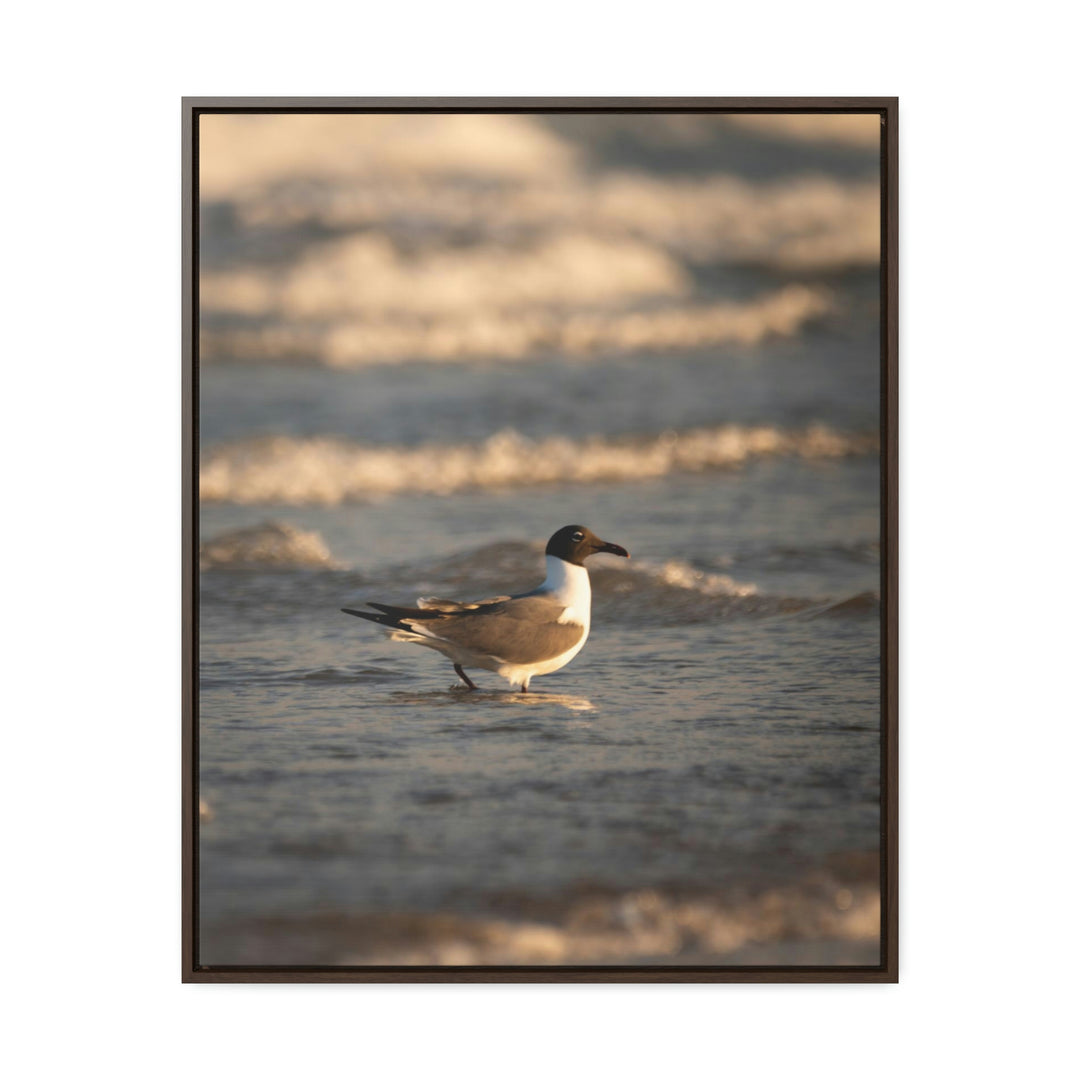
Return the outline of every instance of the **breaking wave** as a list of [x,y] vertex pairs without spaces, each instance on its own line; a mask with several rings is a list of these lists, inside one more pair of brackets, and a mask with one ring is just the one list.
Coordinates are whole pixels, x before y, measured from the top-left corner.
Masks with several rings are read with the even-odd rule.
[[740,582],[728,575],[702,570],[683,560],[675,559],[658,562],[638,559],[632,564],[620,564],[599,572],[602,577],[608,573],[644,577],[656,585],[694,592],[707,597],[727,597],[742,598],[756,596],[758,592],[757,586],[751,583]]
[[[661,144],[635,165],[604,159],[596,139],[578,141],[534,116],[237,116],[207,115],[200,120],[200,184],[209,212],[200,275],[202,359],[321,363],[342,366],[413,359],[517,358],[553,352],[579,356],[617,350],[696,348],[796,332],[833,305],[826,291],[801,284],[749,301],[724,295],[716,267],[755,266],[790,275],[876,266],[880,256],[880,189],[874,179],[823,175],[809,166],[766,180],[749,180],[725,171],[679,173],[652,167],[669,157]],[[694,118],[631,126],[712,147],[713,170],[721,169],[725,139],[748,125],[770,138],[837,142],[868,147],[876,116]]]
[[[681,560],[668,560],[655,569],[655,574],[659,581],[668,586],[698,592],[705,596],[731,596],[740,598],[757,595],[757,586],[751,583],[737,581],[729,575],[700,570]],[[646,573],[650,569],[646,566]]]
[[[583,230],[601,237],[632,237],[693,259],[764,263],[791,268],[874,264],[878,260],[880,190],[872,180],[844,181],[814,173],[754,183],[724,172],[703,176],[656,175],[639,169],[585,167],[588,154],[537,118],[510,115],[428,116],[207,115],[200,120],[200,186],[203,199],[230,202],[243,227],[315,226],[340,232],[376,228],[422,241],[435,231],[505,244],[562,229]],[[869,164],[880,139],[879,117],[872,115],[735,115],[723,118],[669,117],[667,135],[721,148],[725,130],[740,128],[773,140],[839,144],[866,150]],[[626,134],[644,137],[650,128],[639,119]],[[653,147],[652,158],[667,159],[670,148]]]
[[[499,593],[521,593],[535,587],[544,575],[543,542],[502,541],[464,550],[440,559],[387,565],[363,575],[332,557],[317,533],[271,523],[227,532],[204,543],[200,569],[216,571],[202,583],[203,599],[242,608],[245,618],[279,618],[283,613],[318,608],[334,611],[354,596],[359,603],[376,584],[382,599],[413,604],[421,594],[433,593],[467,603]],[[867,592],[845,598],[763,592],[756,583],[702,568],[686,560],[634,557],[630,561],[602,557],[593,561],[590,572],[597,611],[604,618],[617,618],[622,625],[657,625],[726,618],[789,616],[847,619],[877,616],[880,610],[877,593]],[[228,571],[268,570],[272,573],[225,581]],[[289,574],[282,570],[327,570],[324,574]]]
[[[763,592],[756,583],[706,569],[682,559],[645,558],[634,556],[629,560],[599,557],[591,562],[590,573],[595,603],[605,618],[616,617],[623,625],[654,624],[702,619],[788,615],[843,618],[875,614],[879,611],[876,594],[869,593],[838,600],[824,597]],[[543,542],[504,541],[470,549],[434,562],[408,563],[382,569],[376,576],[382,589],[390,590],[398,601],[413,602],[420,587],[457,600],[469,600],[499,592],[523,592],[535,586],[543,575]]]
[[203,273],[200,284],[200,302],[206,310],[254,315],[278,313],[290,318],[324,318],[330,316],[442,315],[472,311],[479,305],[499,311],[538,305],[571,306],[633,301],[642,297],[664,297],[685,294],[690,283],[679,265],[659,250],[631,239],[605,239],[574,232],[550,236],[522,251],[497,244],[431,250],[406,256],[384,236],[358,233],[314,247],[295,264],[283,270],[253,266],[239,270]]
[[209,502],[309,504],[334,505],[349,501],[408,493],[447,495],[462,490],[644,480],[672,474],[736,467],[754,459],[785,456],[809,459],[831,459],[876,453],[877,435],[838,432],[822,424],[799,430],[783,430],[773,426],[730,425],[641,437],[572,439],[561,436],[533,440],[507,429],[479,443],[377,447],[329,437],[270,437],[225,444],[205,454],[200,471],[200,497]]
[[880,242],[880,188],[876,183],[807,176],[755,184],[723,173],[706,178],[661,178],[640,173],[618,172],[595,178],[562,179],[557,184],[532,182],[494,189],[420,181],[405,185],[390,180],[362,183],[286,184],[239,202],[238,218],[249,227],[317,225],[335,231],[380,228],[405,239],[422,228],[436,228],[500,244],[515,243],[553,231],[581,231],[599,238],[631,238],[692,261],[768,265],[789,270],[871,265],[878,261]]
[[778,888],[749,899],[729,903],[711,898],[677,900],[651,889],[582,901],[570,908],[559,923],[413,917],[394,927],[390,916],[386,943],[374,943],[343,959],[343,963],[465,965],[508,964],[616,964],[644,956],[708,964],[746,947],[804,942],[857,943],[872,946],[864,963],[875,963],[880,931],[880,897],[873,885],[852,889],[834,885],[809,892],[804,888]]
[[320,535],[316,532],[303,530],[286,523],[268,522],[262,524],[228,531],[206,541],[200,545],[200,568],[293,568],[304,567],[335,568],[339,566]]
[[259,963],[272,951],[275,962],[381,965],[552,965],[651,963],[700,964],[732,963],[877,964],[880,938],[880,894],[876,881],[823,871],[795,883],[756,890],[683,895],[663,889],[645,888],[623,892],[596,890],[568,900],[532,904],[532,917],[466,916],[453,913],[400,912],[328,913],[317,917],[249,922],[221,928],[207,943],[217,963]]
[[399,181],[417,177],[467,177],[492,181],[539,176],[558,176],[573,166],[577,155],[570,145],[529,117],[512,115],[411,115],[287,114],[241,115],[207,114],[199,118],[200,196],[207,199],[234,198],[286,179],[318,181],[391,177]]
[[[316,363],[342,368],[407,361],[524,360],[549,353],[578,359],[616,352],[684,350],[729,344],[752,345],[771,337],[791,336],[833,308],[832,298],[826,289],[792,285],[750,300],[668,305],[647,310],[566,312],[542,306],[513,311],[464,306],[459,312],[405,318],[382,313],[363,319],[347,316],[324,321],[267,319],[254,325],[205,327],[200,336],[200,356],[210,360]],[[235,290],[234,302],[261,305],[266,299],[262,285],[239,276],[225,290]],[[613,288],[614,277],[603,287]]]

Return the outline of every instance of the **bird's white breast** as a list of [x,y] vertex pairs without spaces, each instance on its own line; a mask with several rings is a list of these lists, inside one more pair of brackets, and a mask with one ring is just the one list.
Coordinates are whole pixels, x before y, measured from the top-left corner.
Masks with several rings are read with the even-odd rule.
[[591,588],[588,571],[582,566],[571,564],[556,556],[546,555],[547,575],[541,589],[563,604],[565,609],[557,621],[561,623],[572,623],[583,626],[587,632],[590,626],[591,616]]

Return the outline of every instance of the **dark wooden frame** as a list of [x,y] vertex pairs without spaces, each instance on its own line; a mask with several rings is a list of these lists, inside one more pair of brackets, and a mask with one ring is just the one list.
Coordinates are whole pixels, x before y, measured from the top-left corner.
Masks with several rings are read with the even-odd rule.
[[[182,470],[182,978],[184,982],[314,982],[643,982],[869,982],[898,982],[898,189],[898,98],[890,97],[705,98],[184,98],[182,102]],[[198,309],[198,116],[208,112],[561,113],[615,112],[878,113],[882,120],[881,165],[881,666],[881,896],[882,902],[881,963],[874,967],[726,967],[722,966],[484,967],[207,967],[198,965],[198,689]]]

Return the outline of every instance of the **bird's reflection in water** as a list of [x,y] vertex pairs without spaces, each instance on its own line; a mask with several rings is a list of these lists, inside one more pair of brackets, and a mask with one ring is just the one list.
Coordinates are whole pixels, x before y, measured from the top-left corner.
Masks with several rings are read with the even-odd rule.
[[520,692],[499,690],[495,691],[483,690],[470,691],[467,687],[456,685],[447,689],[417,692],[401,691],[390,694],[388,699],[396,703],[433,706],[456,705],[468,705],[480,708],[491,707],[523,707],[531,709],[558,707],[577,712],[587,712],[596,711],[596,706],[588,699],[580,696],[539,691]]

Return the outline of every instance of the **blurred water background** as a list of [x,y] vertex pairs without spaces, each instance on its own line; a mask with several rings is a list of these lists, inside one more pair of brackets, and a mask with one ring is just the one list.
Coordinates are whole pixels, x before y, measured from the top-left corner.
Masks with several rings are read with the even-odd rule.
[[[879,947],[879,119],[875,116],[607,115],[529,116],[202,115],[200,122],[200,518],[199,959],[203,964],[619,964],[877,964]],[[466,599],[530,589],[541,580],[545,538],[573,521],[631,549],[632,560],[593,559],[593,631],[582,654],[523,698],[490,673],[475,673],[481,692],[462,693],[444,657],[386,639],[338,609],[372,599],[396,602],[432,594]]]

